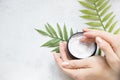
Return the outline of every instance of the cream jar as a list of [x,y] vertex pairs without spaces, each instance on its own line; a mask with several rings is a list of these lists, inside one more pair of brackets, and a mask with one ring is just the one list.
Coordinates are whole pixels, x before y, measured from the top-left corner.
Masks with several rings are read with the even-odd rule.
[[97,48],[96,42],[95,44],[94,42],[88,43],[84,43],[79,40],[84,37],[83,34],[83,32],[78,32],[74,34],[69,38],[67,45],[68,52],[71,58],[76,59],[80,59],[89,57],[95,55]]

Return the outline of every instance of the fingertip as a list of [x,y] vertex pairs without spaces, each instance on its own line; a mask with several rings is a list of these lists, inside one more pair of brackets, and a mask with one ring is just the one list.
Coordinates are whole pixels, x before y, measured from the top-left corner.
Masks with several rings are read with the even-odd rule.
[[65,41],[61,42],[63,41],[60,41],[59,45],[62,47],[68,43]]
[[60,43],[61,46],[65,46],[67,43],[68,42],[64,41]]
[[91,29],[85,28],[84,27],[83,32],[91,31]]
[[58,54],[60,53],[53,53],[54,58],[56,61],[58,57],[59,59],[59,55]]
[[80,42],[85,42],[86,38],[82,38],[81,37]]
[[94,31],[91,31],[83,33],[83,37],[84,36],[88,38],[95,38],[95,34]]
[[90,32],[85,32],[84,31],[83,36],[87,36],[89,33]]
[[60,40],[59,45],[63,44],[63,41],[61,41]]
[[66,41],[63,42],[66,46],[67,42]]
[[66,50],[67,42],[65,41],[61,43],[60,44],[60,51],[61,53],[65,51]]
[[53,52],[53,56],[56,61],[56,57],[57,55],[56,54],[58,53]]

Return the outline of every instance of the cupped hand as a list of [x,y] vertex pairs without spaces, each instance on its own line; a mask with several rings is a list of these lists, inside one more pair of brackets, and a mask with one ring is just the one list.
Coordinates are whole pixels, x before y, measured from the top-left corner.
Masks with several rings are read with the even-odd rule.
[[61,42],[60,45],[60,57],[59,54],[54,53],[54,57],[56,62],[63,71],[64,72],[72,78],[76,80],[108,80],[106,79],[111,80],[119,80],[120,73],[119,75],[120,69],[120,42],[118,38],[119,35],[114,35],[104,32],[92,30],[84,29],[85,32],[84,35],[86,38],[82,39],[81,41],[85,42],[89,42],[93,41],[97,43],[97,44],[102,50],[105,54],[105,57],[99,56],[93,56],[88,58],[77,60],[72,60],[69,56],[67,52],[66,44],[68,43],[64,42]]

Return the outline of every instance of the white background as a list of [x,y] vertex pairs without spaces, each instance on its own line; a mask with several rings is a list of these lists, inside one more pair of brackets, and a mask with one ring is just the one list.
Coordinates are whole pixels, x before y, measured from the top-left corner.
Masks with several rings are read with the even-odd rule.
[[[54,61],[51,51],[51,49],[45,48],[41,48],[40,45],[46,41],[50,39],[38,34],[34,29],[35,28],[44,29],[44,25],[48,22],[52,25],[55,26],[58,21],[62,27],[65,22],[68,27],[68,30],[71,26],[75,31],[79,30],[80,32],[83,27],[87,27],[88,26],[84,25],[84,20],[78,17],[82,14],[78,11],[84,7],[80,6],[77,0],[0,0],[0,80],[71,80],[69,77],[64,74],[63,74]],[[118,20],[118,26],[120,23],[120,1],[118,0],[111,0],[111,2],[110,2],[112,6],[111,10],[115,12],[113,13],[116,14],[116,20]]]

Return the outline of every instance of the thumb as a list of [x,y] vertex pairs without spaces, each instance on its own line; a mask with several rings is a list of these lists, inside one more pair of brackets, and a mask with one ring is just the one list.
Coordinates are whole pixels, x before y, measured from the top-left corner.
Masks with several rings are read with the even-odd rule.
[[116,53],[115,55],[114,51],[111,46],[110,43],[109,43],[101,38],[100,37],[96,37],[96,42],[97,44],[105,54],[107,58],[108,59],[112,59],[112,61],[115,57],[116,59]]
[[62,65],[64,68],[76,69],[81,68],[88,68],[89,64],[87,60],[83,59],[81,60],[72,60],[63,62]]
[[111,44],[99,37],[96,37],[96,42],[103,52],[105,53],[107,62],[112,69],[116,71],[118,71],[118,67],[120,67],[118,64],[119,64],[120,59],[119,58],[112,48],[112,46],[110,45]]

